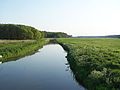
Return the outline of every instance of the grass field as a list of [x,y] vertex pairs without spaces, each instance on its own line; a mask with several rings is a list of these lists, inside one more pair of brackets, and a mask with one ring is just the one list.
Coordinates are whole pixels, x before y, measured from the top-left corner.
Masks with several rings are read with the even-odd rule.
[[27,43],[31,42],[35,42],[37,40],[0,40],[0,44],[6,44],[13,43],[24,42],[26,43],[29,42]]
[[4,62],[8,61],[13,60],[16,58],[22,57],[30,54],[35,52],[35,51],[41,47],[47,42],[49,41],[42,39],[38,41],[36,40],[0,40],[0,55],[2,55],[2,58],[0,58],[0,61]]
[[85,86],[89,90],[120,90],[120,39],[104,39],[94,38],[96,39],[88,38],[80,38],[82,39],[74,38],[63,39],[65,38],[61,39],[57,39],[60,44],[68,51],[68,53],[67,57],[70,64],[71,69],[72,69],[74,74],[75,74],[76,79]]

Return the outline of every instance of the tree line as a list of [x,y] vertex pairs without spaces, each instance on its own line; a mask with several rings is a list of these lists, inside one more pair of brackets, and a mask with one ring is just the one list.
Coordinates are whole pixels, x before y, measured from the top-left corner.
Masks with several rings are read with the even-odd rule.
[[34,28],[34,27],[23,25],[9,24],[0,24],[0,39],[5,39],[12,40],[16,39],[14,40],[19,40],[34,39],[49,38],[67,38],[72,36],[70,35],[65,34],[67,33],[59,32],[52,32],[40,31]]
[[47,38],[68,38],[73,36],[66,34],[68,33],[60,32],[51,32],[43,31],[44,33],[44,37]]
[[21,40],[30,39],[39,39],[44,37],[42,36],[44,36],[42,31],[39,31],[33,27],[29,26],[22,25],[8,24],[0,24],[0,39],[14,39],[12,40],[16,39],[19,40],[23,39]]

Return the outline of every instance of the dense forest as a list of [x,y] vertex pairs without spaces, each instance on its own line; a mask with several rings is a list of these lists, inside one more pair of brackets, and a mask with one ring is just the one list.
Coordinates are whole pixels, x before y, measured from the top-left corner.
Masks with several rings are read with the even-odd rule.
[[10,39],[15,40],[13,39],[19,40],[24,39],[22,40],[29,39],[39,39],[43,37],[43,35],[44,37],[43,32],[39,31],[36,29],[30,26],[21,25],[9,24],[0,24],[0,39],[7,39],[12,40]]
[[44,37],[47,38],[67,38],[72,36],[62,32],[52,32],[40,31],[34,28],[34,27],[22,25],[10,24],[0,24],[0,39],[4,39],[15,40],[13,39],[18,40],[33,39],[39,39]]
[[44,31],[44,37],[47,38],[67,38],[72,37],[72,36],[62,32],[48,32]]

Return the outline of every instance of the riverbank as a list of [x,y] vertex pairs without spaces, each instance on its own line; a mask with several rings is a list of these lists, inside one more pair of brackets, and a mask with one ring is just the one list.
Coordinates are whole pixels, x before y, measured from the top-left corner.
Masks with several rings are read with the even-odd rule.
[[81,83],[89,90],[118,90],[120,87],[120,51],[120,47],[119,49],[120,43],[120,39],[75,39],[70,38],[68,39],[57,39],[58,42],[68,53],[67,57],[68,61],[77,81],[81,84]]
[[67,58],[65,58],[66,54],[67,54],[60,45],[56,44],[47,44],[49,45],[44,45],[44,47],[38,50],[39,51],[32,55],[30,55],[26,57],[21,58],[16,61],[7,63],[4,63],[0,65],[0,78],[1,76],[0,83],[0,90],[86,90],[80,85],[78,85],[77,81],[76,81],[71,73],[71,71],[66,63],[68,63]]
[[1,62],[5,62],[8,61],[22,57],[26,56],[27,55],[31,54],[35,52],[40,48],[43,48],[41,47],[50,41],[46,39],[41,39],[39,40],[0,40],[0,54],[2,57],[0,59]]

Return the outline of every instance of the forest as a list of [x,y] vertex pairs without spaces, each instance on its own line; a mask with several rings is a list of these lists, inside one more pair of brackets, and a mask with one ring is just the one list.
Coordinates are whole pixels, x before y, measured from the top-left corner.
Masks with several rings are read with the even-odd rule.
[[32,39],[32,40],[36,39],[34,40],[38,39],[38,40],[42,38],[65,38],[72,37],[72,36],[62,32],[53,32],[41,31],[33,27],[24,25],[9,24],[0,24],[0,39],[4,39],[15,40],[21,40]]
[[43,36],[43,32],[39,31],[33,27],[29,26],[22,25],[8,24],[0,24],[0,39],[16,40],[18,40],[33,39],[31,40],[36,39],[34,40],[38,39],[43,38],[44,34]]
[[71,35],[66,34],[68,33],[58,32],[50,32],[44,31],[44,37],[47,38],[68,38],[73,36]]

